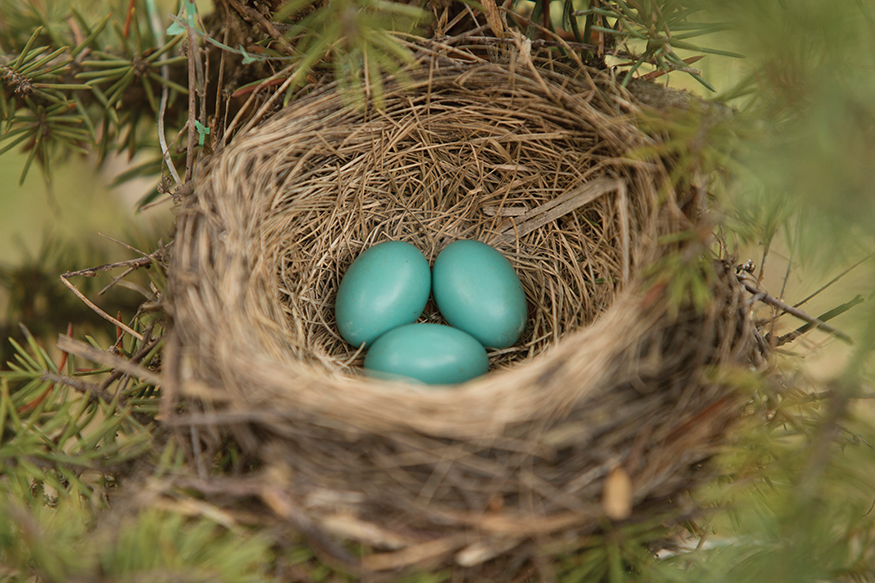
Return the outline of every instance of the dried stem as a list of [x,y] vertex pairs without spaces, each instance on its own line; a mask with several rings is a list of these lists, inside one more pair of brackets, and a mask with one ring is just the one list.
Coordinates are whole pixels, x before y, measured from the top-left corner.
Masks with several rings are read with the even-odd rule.
[[80,292],[76,286],[69,281],[67,273],[60,276],[62,283],[72,291],[81,300],[97,314],[139,340],[143,340],[143,336],[122,322],[108,314],[88,299],[85,295]]
[[[862,296],[858,295],[850,301],[834,308],[816,318],[817,321],[825,322],[842,314],[864,301]],[[794,340],[815,327],[815,323],[810,322],[789,333],[778,337],[776,342],[776,346],[781,346]]]
[[159,375],[128,360],[114,355],[102,350],[95,348],[88,344],[65,336],[59,336],[57,347],[61,350],[97,363],[120,370],[129,375],[138,378],[155,385],[162,385],[162,379]]
[[739,279],[746,290],[764,303],[782,310],[787,313],[796,317],[828,333],[832,334],[841,340],[849,344],[854,344],[853,339],[845,333],[833,327],[797,308],[791,306],[756,288],[756,286],[740,277]]

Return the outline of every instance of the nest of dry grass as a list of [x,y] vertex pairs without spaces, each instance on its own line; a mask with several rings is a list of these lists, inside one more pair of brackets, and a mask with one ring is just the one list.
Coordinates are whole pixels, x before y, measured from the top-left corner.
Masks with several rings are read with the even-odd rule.
[[[229,429],[239,446],[275,470],[270,509],[321,540],[359,542],[371,549],[358,566],[374,571],[452,563],[467,568],[501,565],[490,577],[506,578],[553,541],[566,551],[609,519],[639,520],[707,474],[701,467],[738,414],[738,397],[705,373],[748,359],[749,324],[740,289],[726,265],[717,262],[710,308],[674,311],[645,274],[667,251],[657,237],[696,224],[696,201],[667,187],[667,170],[660,160],[638,160],[633,153],[658,139],[636,129],[634,100],[603,73],[539,58],[489,58],[483,51],[433,44],[420,50],[422,65],[403,87],[387,84],[384,109],[347,107],[332,87],[292,103],[241,135],[209,162],[179,214],[168,296],[174,329],[167,353],[168,367],[182,394],[199,398],[209,413],[199,421]],[[490,353],[491,373],[457,388],[426,389],[368,379],[361,374],[362,355],[340,339],[333,322],[333,299],[342,274],[359,252],[383,240],[408,240],[432,260],[445,245],[459,238],[479,239],[500,249],[519,272],[529,304],[530,323],[517,346]],[[430,306],[422,319],[440,322],[440,315]]]

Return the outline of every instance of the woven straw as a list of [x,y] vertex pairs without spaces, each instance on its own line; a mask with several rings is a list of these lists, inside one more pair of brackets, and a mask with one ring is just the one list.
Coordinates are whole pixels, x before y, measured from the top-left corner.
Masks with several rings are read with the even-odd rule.
[[[639,160],[634,154],[657,140],[636,129],[634,100],[602,73],[525,56],[490,57],[483,52],[430,44],[418,54],[422,64],[402,87],[387,83],[383,109],[347,107],[333,86],[291,103],[236,138],[204,167],[194,195],[185,200],[179,213],[168,296],[175,332],[169,349],[181,395],[200,399],[211,414],[199,417],[228,429],[241,448],[271,472],[260,474],[283,493],[269,507],[312,535],[334,541],[363,543],[369,550],[359,567],[371,571],[452,564],[465,568],[496,569],[490,577],[505,578],[557,540],[564,551],[611,519],[640,520],[708,474],[701,468],[738,414],[739,400],[726,386],[707,380],[709,371],[747,359],[749,325],[741,295],[726,265],[717,262],[710,308],[670,310],[663,288],[644,277],[669,247],[657,245],[658,237],[696,224],[696,200],[667,187],[667,171],[660,160]],[[520,274],[529,304],[529,325],[517,346],[490,353],[491,373],[456,388],[427,388],[368,379],[361,373],[362,353],[340,340],[333,321],[333,300],[342,274],[359,253],[380,241],[404,240],[420,248],[431,263],[444,246],[459,238],[482,240],[501,250]],[[421,321],[442,321],[429,304]]]

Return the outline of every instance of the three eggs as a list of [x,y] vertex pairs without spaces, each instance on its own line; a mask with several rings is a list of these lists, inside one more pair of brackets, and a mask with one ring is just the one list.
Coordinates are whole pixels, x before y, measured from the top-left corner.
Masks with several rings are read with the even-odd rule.
[[[489,365],[485,348],[507,348],[517,341],[525,328],[527,309],[523,287],[510,262],[493,247],[474,240],[458,240],[449,245],[436,257],[433,270],[419,250],[409,243],[394,241],[380,243],[362,253],[351,265],[341,280],[335,303],[335,314],[339,333],[349,344],[368,348],[364,366],[369,375],[384,378],[415,379],[428,384],[456,384],[486,373]],[[415,323],[425,308],[431,291],[439,310],[449,325]]]

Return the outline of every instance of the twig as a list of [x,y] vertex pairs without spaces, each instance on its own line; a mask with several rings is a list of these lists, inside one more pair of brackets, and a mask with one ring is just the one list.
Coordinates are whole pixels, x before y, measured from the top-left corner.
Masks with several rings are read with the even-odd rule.
[[[701,75],[703,71],[689,67],[671,66],[669,70],[658,70],[643,75],[639,78],[646,81],[651,81],[667,74],[672,71],[678,71]],[[688,65],[692,64],[704,58],[704,55],[698,55],[682,60]]]
[[194,165],[194,153],[196,130],[196,109],[197,87],[195,60],[197,58],[197,41],[193,26],[189,23],[187,30],[188,38],[188,101],[187,144],[186,165],[184,181],[187,185],[191,179]]
[[[159,337],[154,339],[150,342],[144,344],[129,360],[129,362],[140,364],[140,362],[163,338]],[[101,385],[101,389],[106,389],[114,382],[126,374],[125,372],[118,369],[115,369]],[[150,338],[154,323],[148,327],[144,333],[145,338]]]
[[129,38],[130,28],[132,23],[132,19],[135,8],[136,0],[129,0],[128,8],[126,12],[126,16],[123,28],[123,35],[125,38]]
[[[567,53],[575,62],[581,70],[585,70],[584,65],[578,56],[575,51],[571,50],[570,44],[552,31],[529,19],[513,11],[508,6],[502,6],[501,10],[505,13],[519,19],[526,21],[527,24],[537,29],[543,34],[547,35],[553,38],[559,46],[563,48]],[[530,44],[535,42],[528,38]]]
[[114,368],[132,376],[155,385],[161,385],[163,381],[159,375],[125,359],[96,348],[86,343],[61,335],[58,340],[57,348],[88,360]]
[[198,475],[202,480],[206,480],[207,476],[207,472],[202,457],[202,452],[199,435],[196,426],[192,425],[189,427],[193,453],[196,463]]
[[[219,133],[224,134],[224,130],[227,120],[222,121],[223,119],[220,114],[223,106],[222,97],[224,90],[224,78],[226,63],[226,51],[220,51],[220,59],[218,77],[216,91],[214,117],[215,123],[213,144],[218,144]],[[225,20],[223,44],[227,45],[230,32],[230,13],[225,9],[224,19]],[[224,104],[226,116],[228,109],[228,104]],[[224,136],[222,135],[223,143],[224,145]]]
[[624,190],[626,186],[621,180],[597,179],[586,183],[579,187],[533,209],[519,217],[519,222],[513,221],[512,225],[500,233],[500,237],[506,241],[512,241],[517,237],[521,237],[560,217],[565,215],[589,203],[610,192]]
[[137,267],[130,267],[116,277],[108,284],[97,293],[98,296],[101,296],[115,285],[121,280],[134,271]]
[[232,7],[240,14],[243,19],[248,21],[252,19],[262,26],[268,34],[278,42],[286,53],[290,54],[293,52],[293,48],[279,31],[274,24],[267,19],[259,12],[253,8],[243,5],[237,0],[226,0],[228,4]]
[[323,548],[331,556],[319,558],[336,559],[340,561],[347,567],[356,567],[361,562],[343,547],[326,536],[322,531],[297,504],[285,490],[279,487],[267,485],[263,487],[259,495],[261,499],[276,515],[285,520],[310,539],[311,543],[315,543]]
[[761,262],[759,268],[759,273],[757,277],[757,285],[761,284],[764,276],[764,269],[767,257],[769,253],[772,240],[774,233],[772,233],[765,242],[762,255]]
[[[857,295],[850,301],[834,308],[819,316],[817,320],[825,322],[840,315],[864,301],[862,295]],[[777,338],[776,342],[776,346],[781,346],[796,339],[796,338],[815,327],[814,323],[808,323],[793,331]]]
[[[47,371],[42,374],[41,380],[63,385],[71,387],[82,393],[87,394],[93,399],[100,398],[109,404],[115,399],[113,395],[103,390],[95,383],[90,383],[56,373]],[[123,397],[119,396],[120,401],[123,401]]]
[[849,344],[854,345],[854,340],[849,336],[843,332],[806,313],[783,302],[758,289],[753,285],[743,279],[739,278],[739,281],[748,292],[757,296],[760,301],[767,304],[780,309],[789,314],[809,323],[826,332],[834,335]]
[[118,267],[143,267],[151,264],[154,260],[152,256],[137,258],[137,259],[121,261],[83,269],[72,272],[67,272],[60,276],[66,278],[77,276],[94,277],[100,272],[114,269]]
[[98,232],[98,235],[108,240],[126,248],[139,254],[146,257],[150,255],[122,241],[113,238],[109,236],[102,233]]
[[[178,188],[182,186],[183,182],[180,177],[172,160],[166,140],[164,124],[164,119],[169,97],[169,88],[167,84],[163,84],[159,110],[157,118],[159,145],[161,149],[163,159]],[[163,45],[165,41],[164,32],[154,0],[147,0],[146,4],[149,15],[149,23],[158,45]],[[163,65],[161,69],[161,75],[165,80],[169,80],[170,76],[170,70],[168,65]]]
[[69,281],[67,273],[60,276],[60,277],[63,284],[67,287],[88,306],[101,317],[114,324],[132,336],[142,341],[143,340],[143,336],[115,318],[114,318],[101,309],[78,290],[78,288]]

